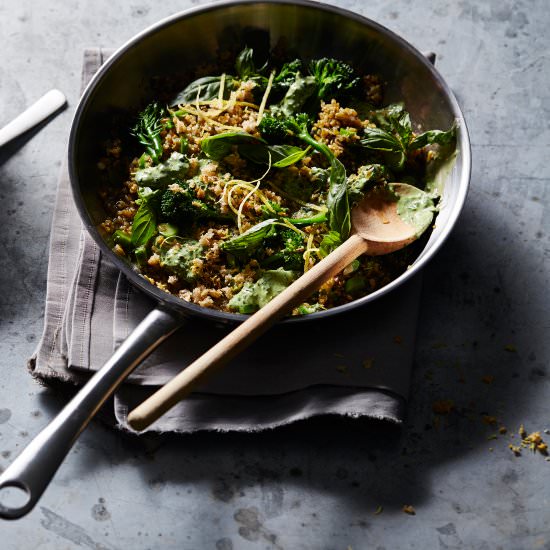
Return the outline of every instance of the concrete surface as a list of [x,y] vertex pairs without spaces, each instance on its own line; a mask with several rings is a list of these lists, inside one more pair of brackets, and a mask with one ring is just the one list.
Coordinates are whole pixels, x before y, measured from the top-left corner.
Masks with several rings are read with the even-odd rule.
[[[471,191],[459,227],[426,273],[409,422],[402,434],[358,424],[309,423],[261,435],[220,436],[215,434],[176,438],[136,440],[112,432],[96,423],[81,437],[36,509],[22,521],[0,523],[1,549],[220,549],[461,549],[550,549],[550,464],[543,456],[526,451],[518,458],[507,447],[522,422],[528,431],[550,429],[548,359],[550,352],[548,303],[550,111],[550,16],[545,1],[400,0],[385,2],[344,0],[338,3],[375,19],[399,33],[421,49],[438,51],[438,66],[463,105],[473,141],[474,168]],[[78,98],[82,48],[93,45],[116,46],[155,20],[198,2],[107,1],[37,2],[29,0],[0,0],[0,126],[53,85],[68,95],[70,107],[40,131],[17,141],[0,152],[0,467],[4,467],[64,403],[54,392],[40,388],[24,369],[42,330],[48,235],[58,169],[65,151],[71,116]],[[433,415],[432,402],[451,399],[456,406],[450,415]],[[415,506],[415,517],[401,512],[404,503]],[[499,419],[495,427],[483,422],[483,414]],[[510,431],[490,440],[501,424]]]

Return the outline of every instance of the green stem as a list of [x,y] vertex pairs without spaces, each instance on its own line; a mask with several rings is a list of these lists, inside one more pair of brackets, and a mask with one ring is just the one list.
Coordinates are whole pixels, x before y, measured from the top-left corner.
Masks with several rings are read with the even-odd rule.
[[327,221],[327,217],[326,212],[321,212],[313,216],[300,218],[284,218],[286,219],[296,226],[306,226],[319,223],[323,223]]

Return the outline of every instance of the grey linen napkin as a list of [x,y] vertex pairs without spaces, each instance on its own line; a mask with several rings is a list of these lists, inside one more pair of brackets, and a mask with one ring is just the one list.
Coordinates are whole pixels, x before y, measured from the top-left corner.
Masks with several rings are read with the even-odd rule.
[[[350,313],[307,324],[275,327],[195,393],[181,402],[150,427],[149,431],[186,433],[202,430],[233,431],[258,431],[321,415],[340,415],[381,419],[400,423],[404,415],[412,364],[421,282],[417,277],[386,297]],[[28,365],[34,376],[45,381],[53,379],[80,384],[101,367],[116,348],[156,304],[128,283],[127,279],[101,255],[98,247],[83,228],[72,199],[67,171],[65,166],[61,171],[51,232],[44,329],[42,338]],[[114,414],[118,426],[130,430],[125,419],[129,411],[227,333],[228,328],[201,320],[189,321],[144,362],[115,393]],[[85,51],[83,77],[84,85],[102,63],[106,55],[100,48]]]

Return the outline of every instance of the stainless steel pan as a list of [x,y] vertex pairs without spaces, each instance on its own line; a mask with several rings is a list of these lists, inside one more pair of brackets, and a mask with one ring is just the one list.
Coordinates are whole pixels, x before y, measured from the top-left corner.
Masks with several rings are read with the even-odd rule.
[[166,294],[149,283],[111,250],[101,237],[96,226],[105,217],[97,195],[97,160],[101,155],[101,144],[116,116],[128,117],[154,97],[150,84],[153,77],[166,76],[217,58],[218,51],[259,41],[273,46],[280,42],[304,58],[327,56],[349,60],[358,68],[373,73],[379,73],[388,84],[385,97],[388,101],[404,100],[413,120],[424,128],[448,128],[455,119],[459,124],[457,161],[445,185],[441,208],[434,231],[414,265],[396,280],[372,294],[345,305],[306,316],[288,319],[283,323],[313,323],[324,317],[341,314],[378,299],[415,275],[439,249],[456,223],[467,193],[471,165],[469,141],[462,113],[454,96],[439,74],[422,54],[401,38],[373,21],[339,8],[303,0],[253,2],[233,1],[214,4],[180,13],[161,21],[128,41],[108,60],[88,85],[76,110],[69,141],[69,169],[74,198],[83,223],[106,257],[119,268],[136,287],[157,300],[159,306],[146,317],[104,366],[60,413],[29,445],[0,477],[0,501],[3,487],[15,487],[25,492],[25,503],[16,506],[0,505],[0,517],[15,518],[23,516],[33,508],[75,440],[104,402],[137,365],[165,339],[190,318],[201,317],[217,322],[238,323],[246,316],[205,309]]

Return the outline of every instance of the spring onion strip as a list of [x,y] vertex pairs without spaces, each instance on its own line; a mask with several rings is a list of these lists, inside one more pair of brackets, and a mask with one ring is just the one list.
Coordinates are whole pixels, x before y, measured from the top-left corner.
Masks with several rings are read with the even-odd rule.
[[301,230],[293,224],[288,219],[282,218],[281,219],[282,223],[277,222],[278,225],[283,225],[288,228],[292,230],[304,238],[305,238],[305,232]]
[[242,127],[231,126],[223,124],[211,118],[205,113],[199,109],[187,108],[186,110],[188,114],[194,115],[214,125],[228,130],[233,131],[244,132]]
[[[249,182],[242,180],[235,179],[225,182],[224,189],[230,186],[238,188],[242,188],[250,190],[254,188],[254,184],[256,180]],[[259,189],[255,192],[257,196],[272,213],[276,213],[276,210],[271,206],[271,202]],[[228,192],[231,193],[231,190]]]
[[311,252],[313,250],[312,243],[313,245],[314,234],[310,232],[308,239],[306,247],[306,249],[303,256],[304,260],[304,272],[308,271],[312,266],[310,266]]
[[262,180],[258,180],[255,186],[248,193],[241,202],[238,209],[237,214],[237,224],[239,233],[242,234],[243,232],[242,225],[242,221],[243,215],[242,211],[245,204],[248,200],[258,189]]
[[220,83],[220,88],[218,96],[218,105],[221,106],[223,105],[223,96],[225,84],[225,80],[226,76],[225,73],[222,73]]
[[242,219],[243,215],[242,211],[245,204],[251,196],[257,192],[261,183],[262,179],[267,175],[271,168],[271,154],[269,154],[269,158],[268,165],[267,169],[261,177],[254,181],[256,184],[249,192],[240,203],[237,214],[237,222],[239,233],[243,233],[242,224]]
[[264,94],[259,107],[257,118],[257,124],[261,121],[270,91],[271,91],[273,81],[275,73],[275,71],[272,71],[269,78]]

